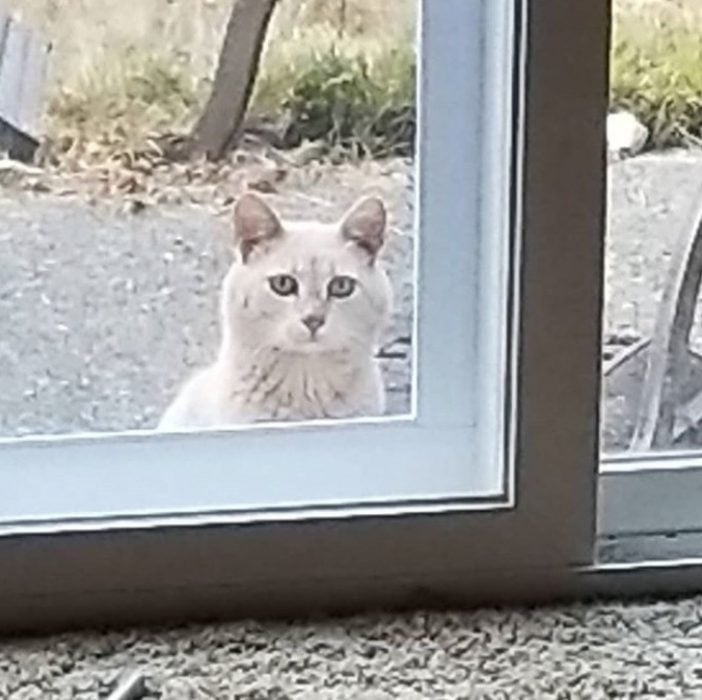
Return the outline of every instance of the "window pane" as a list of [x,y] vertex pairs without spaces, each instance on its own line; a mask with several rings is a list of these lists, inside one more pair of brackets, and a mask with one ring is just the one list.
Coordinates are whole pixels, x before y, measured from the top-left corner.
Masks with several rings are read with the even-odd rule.
[[634,2],[619,0],[615,4],[612,55],[612,112],[608,117],[609,169],[609,222],[607,239],[603,417],[603,446],[606,454],[699,448],[702,444],[699,426],[702,419],[702,327],[697,303],[702,265],[702,227],[698,234],[702,164],[698,148],[702,131],[695,96],[700,83],[698,34],[702,24],[702,8],[698,3]]
[[602,417],[603,457],[599,509],[602,561],[634,561],[699,557],[702,528],[699,504],[701,480],[702,406],[702,308],[699,303],[702,274],[702,159],[699,148],[702,126],[698,106],[701,85],[699,32],[702,28],[702,6],[696,2],[638,2],[619,0],[615,1],[611,59],[611,111],[607,122],[609,201],[606,259]]
[[[17,4],[13,21],[37,64],[35,84],[47,70],[45,101],[32,100],[5,130],[12,150],[0,199],[6,221],[0,297],[0,365],[6,390],[0,392],[0,522],[256,511],[392,502],[400,507],[451,500],[481,508],[512,504],[511,473],[507,451],[511,405],[512,317],[515,178],[519,30],[516,3],[451,1],[379,3],[363,0],[277,2],[270,16],[265,2],[141,3],[128,18],[106,3],[47,4]],[[19,163],[35,135],[42,137],[32,165]],[[246,76],[256,73],[248,103]],[[256,35],[264,38],[258,64]]]
[[[206,109],[231,2],[140,2],[125,16],[124,7],[101,2],[53,3],[15,3],[23,24],[10,24],[10,39],[29,28],[36,37],[29,43],[37,63],[47,62],[46,143],[40,154],[41,171],[8,164],[6,178],[14,181],[3,194],[4,234],[1,360],[6,384],[0,394],[0,432],[5,436],[155,429],[171,404],[167,428],[216,427],[232,423],[410,415],[414,269],[415,0],[386,4],[367,2],[283,2],[271,22],[241,141],[233,153],[221,153],[219,130],[231,128],[229,114],[217,121]],[[218,163],[184,162],[176,152],[194,125],[203,125],[200,147],[221,158]],[[26,97],[16,99],[19,119],[36,110]],[[239,211],[233,203],[247,189],[257,196]],[[52,39],[54,49],[45,57],[43,35]],[[214,89],[232,91],[237,81]]]

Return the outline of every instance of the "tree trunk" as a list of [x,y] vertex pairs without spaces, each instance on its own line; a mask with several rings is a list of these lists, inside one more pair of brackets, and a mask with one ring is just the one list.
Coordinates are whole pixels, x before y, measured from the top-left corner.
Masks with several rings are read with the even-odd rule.
[[190,135],[189,151],[192,156],[205,155],[208,159],[217,160],[236,145],[257,74],[264,41],[271,16],[277,0],[234,0],[232,12],[228,23],[211,94],[203,112]]

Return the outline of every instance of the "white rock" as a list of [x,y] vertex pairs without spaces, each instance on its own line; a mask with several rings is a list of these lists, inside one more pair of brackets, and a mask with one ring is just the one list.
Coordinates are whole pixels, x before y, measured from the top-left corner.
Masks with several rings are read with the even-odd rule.
[[619,155],[625,154],[632,155],[640,152],[647,142],[649,135],[648,129],[630,112],[622,111],[608,115],[606,124],[607,146],[609,152]]

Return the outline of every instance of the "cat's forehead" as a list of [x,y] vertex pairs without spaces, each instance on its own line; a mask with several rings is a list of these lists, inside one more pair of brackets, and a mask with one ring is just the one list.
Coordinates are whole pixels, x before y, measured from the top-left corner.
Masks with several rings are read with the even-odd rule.
[[331,249],[343,247],[343,239],[338,224],[330,224],[315,222],[295,221],[297,222],[288,222],[283,225],[284,234],[283,239],[299,248],[304,248]]
[[349,243],[343,239],[337,226],[317,223],[296,222],[285,227],[284,233],[279,243],[271,253],[271,262],[279,263],[284,262],[293,268],[302,269],[311,269],[324,274],[337,266],[352,263],[355,257],[351,254]]

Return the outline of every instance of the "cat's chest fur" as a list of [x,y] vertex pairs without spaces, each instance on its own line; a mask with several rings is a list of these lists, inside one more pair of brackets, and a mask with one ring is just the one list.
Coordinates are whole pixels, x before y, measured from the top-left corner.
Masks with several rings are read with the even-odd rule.
[[381,414],[384,410],[384,391],[379,369],[371,358],[364,362],[354,361],[347,355],[326,356],[289,356],[273,353],[269,357],[234,361],[222,352],[218,361],[194,376],[184,387],[164,415],[160,425],[161,429],[188,427],[195,428],[220,427],[235,424],[272,421],[297,421],[330,418],[339,419]]
[[220,395],[220,409],[223,415],[245,421],[288,420],[306,420],[318,418],[340,418],[357,416],[381,411],[379,378],[371,361],[361,362],[353,360],[349,353],[341,353],[317,356],[293,355],[271,352],[262,357],[241,362],[235,370],[222,373],[228,376],[222,384],[223,390]]

